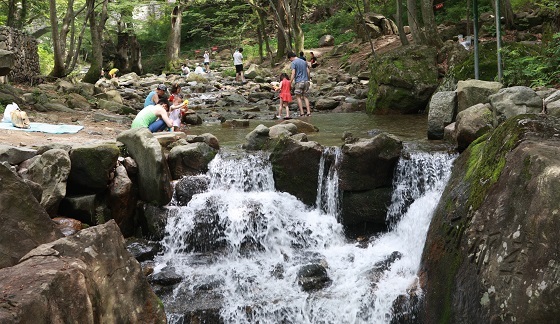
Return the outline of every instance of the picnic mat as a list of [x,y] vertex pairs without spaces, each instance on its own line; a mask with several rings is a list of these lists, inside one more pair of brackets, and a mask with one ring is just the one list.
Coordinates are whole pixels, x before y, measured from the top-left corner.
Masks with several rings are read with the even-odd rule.
[[71,134],[76,133],[82,129],[83,129],[83,126],[77,125],[72,125],[58,124],[60,125],[42,123],[30,122],[30,128],[26,129],[21,128],[17,128],[12,125],[12,123],[0,122],[0,129],[11,130],[16,130],[30,132],[41,132],[45,133],[58,134],[69,133]]

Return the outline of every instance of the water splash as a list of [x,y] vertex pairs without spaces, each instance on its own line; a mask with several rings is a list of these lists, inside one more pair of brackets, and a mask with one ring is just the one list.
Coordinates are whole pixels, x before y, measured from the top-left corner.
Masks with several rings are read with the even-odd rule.
[[335,215],[336,218],[340,220],[341,211],[340,208],[340,204],[341,196],[339,190],[339,180],[338,171],[341,160],[341,149],[338,147],[326,147],[323,151],[320,161],[320,165],[318,177],[318,184],[316,202],[316,207],[324,213],[330,215]]
[[[388,323],[391,319],[391,308],[394,300],[414,284],[429,222],[448,178],[454,157],[441,153],[429,154],[415,153],[401,165],[406,170],[409,163],[420,165],[428,164],[433,167],[422,167],[423,173],[408,174],[404,172],[398,173],[395,186],[406,186],[410,177],[423,177],[433,185],[420,187],[414,202],[408,204],[406,211],[390,232],[379,237],[365,246],[347,241],[332,209],[324,207],[322,197],[317,209],[311,209],[289,194],[275,191],[270,164],[264,155],[228,156],[218,155],[210,166],[211,188],[208,192],[194,196],[187,206],[178,208],[176,214],[169,217],[166,230],[168,234],[164,241],[165,254],[157,259],[156,273],[166,267],[173,267],[185,280],[173,291],[177,300],[183,295],[194,296],[203,286],[206,294],[211,293],[219,297],[220,318],[226,323]],[[325,265],[332,283],[327,287],[314,292],[304,292],[296,281],[301,266],[312,263]],[[166,305],[170,323],[180,322],[180,309]],[[323,189],[336,179],[334,175],[324,184]],[[394,204],[402,204],[401,198],[394,198]],[[389,261],[389,256],[397,256]]]

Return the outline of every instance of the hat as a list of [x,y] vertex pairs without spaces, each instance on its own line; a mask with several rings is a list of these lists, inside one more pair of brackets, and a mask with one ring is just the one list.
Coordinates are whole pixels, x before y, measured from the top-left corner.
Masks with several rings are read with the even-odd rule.
[[163,84],[161,84],[157,86],[157,90],[167,91],[167,87]]

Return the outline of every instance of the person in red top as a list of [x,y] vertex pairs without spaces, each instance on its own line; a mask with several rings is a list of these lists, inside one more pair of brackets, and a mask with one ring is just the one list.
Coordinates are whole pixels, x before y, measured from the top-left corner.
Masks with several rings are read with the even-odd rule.
[[291,84],[288,76],[285,72],[280,75],[281,83],[280,81],[280,86],[275,90],[280,91],[280,103],[277,118],[281,118],[282,114],[282,108],[285,107],[286,111],[286,118],[289,118],[289,103],[292,102],[291,88]]

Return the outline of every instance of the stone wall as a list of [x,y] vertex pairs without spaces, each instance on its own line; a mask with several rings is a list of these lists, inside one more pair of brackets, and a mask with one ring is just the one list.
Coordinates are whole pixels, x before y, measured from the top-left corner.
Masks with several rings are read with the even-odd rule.
[[36,75],[40,74],[39,58],[37,48],[37,40],[31,36],[23,32],[13,28],[2,26],[0,26],[0,50],[6,50],[14,53],[14,59],[13,66],[8,75],[8,80],[15,83],[30,82]]

